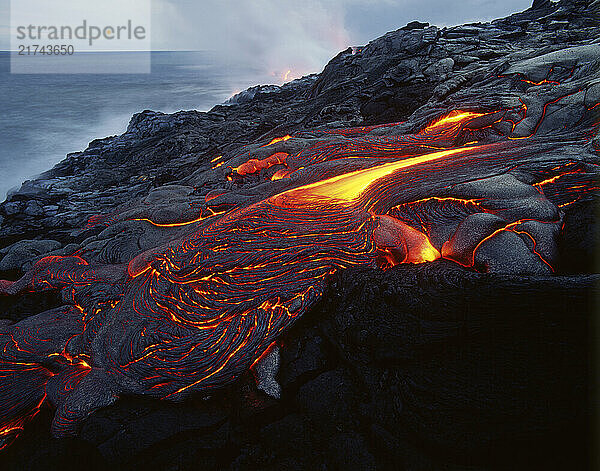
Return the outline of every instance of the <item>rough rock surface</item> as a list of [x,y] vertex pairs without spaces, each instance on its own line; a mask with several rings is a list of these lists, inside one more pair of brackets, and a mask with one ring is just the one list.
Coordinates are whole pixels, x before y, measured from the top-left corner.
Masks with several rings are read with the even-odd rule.
[[[96,141],[21,188],[0,205],[3,278],[17,279],[43,256],[85,254],[86,260],[116,266],[128,264],[134,256],[181,236],[187,228],[176,224],[237,206],[243,206],[302,183],[373,165],[352,155],[343,161],[304,162],[305,151],[322,142],[343,147],[352,136],[333,129],[402,123],[368,129],[373,138],[413,135],[454,109],[482,113],[439,145],[448,149],[475,141],[492,145],[509,141],[521,149],[522,161],[508,170],[487,166],[474,179],[467,169],[439,175],[423,195],[416,190],[388,214],[415,228],[426,224],[432,246],[449,260],[397,266],[386,271],[364,267],[338,272],[328,284],[322,300],[280,339],[280,401],[259,392],[249,372],[227,388],[176,405],[131,397],[93,413],[84,421],[77,439],[50,439],[51,414],[44,409],[2,457],[7,469],[78,469],[82,467],[137,469],[560,469],[586,464],[590,451],[587,432],[590,411],[588,330],[598,279],[593,261],[597,239],[594,191],[598,176],[600,69],[599,2],[566,0],[534,3],[533,9],[490,23],[444,28],[412,23],[362,47],[341,52],[319,73],[279,87],[255,87],[206,113],[184,112],[168,115],[147,111],[134,116],[125,134]],[[2,298],[3,317],[17,321],[63,303],[53,294],[14,295]],[[416,211],[411,203],[434,193],[439,199]],[[106,285],[98,292],[86,294],[96,302],[111,294]],[[443,202],[450,199],[475,201],[454,206]],[[299,172],[274,179],[279,170]],[[294,138],[264,145],[286,134]]]

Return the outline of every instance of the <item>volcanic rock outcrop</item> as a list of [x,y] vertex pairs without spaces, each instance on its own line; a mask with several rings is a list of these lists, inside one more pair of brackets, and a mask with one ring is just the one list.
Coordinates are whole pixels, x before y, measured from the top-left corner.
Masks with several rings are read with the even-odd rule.
[[[341,52],[321,72],[278,87],[255,87],[206,112],[181,112],[171,115],[145,111],[133,117],[125,134],[96,141],[15,192],[0,206],[2,250],[0,289],[5,320],[0,326],[0,437],[6,445],[25,429],[24,436],[4,452],[10,463],[33,463],[26,451],[34,440],[52,447],[27,427],[44,424],[62,439],[53,460],[64,469],[62,458],[76,448],[98,456],[97,465],[129,468],[190,469],[200,460],[208,468],[382,469],[391,468],[530,467],[531,461],[553,466],[585,462],[589,379],[588,325],[598,279],[594,265],[600,141],[600,39],[597,1],[535,2],[532,9],[495,21],[443,29],[414,22],[365,46]],[[259,378],[257,390],[249,371],[262,372],[270,365],[279,366],[278,380]]]

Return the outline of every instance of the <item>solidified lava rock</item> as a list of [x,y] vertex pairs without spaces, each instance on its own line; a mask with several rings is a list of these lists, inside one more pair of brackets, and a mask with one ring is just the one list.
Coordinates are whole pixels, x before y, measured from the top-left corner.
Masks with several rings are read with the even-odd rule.
[[[53,430],[79,431],[78,438],[51,439],[52,414],[44,408],[0,458],[5,469],[75,469],[89,461],[98,469],[450,469],[560,469],[585,466],[589,454],[590,322],[599,279],[592,259],[596,248],[597,152],[599,59],[597,1],[563,0],[557,3],[536,1],[531,9],[497,21],[446,28],[411,23],[366,45],[340,53],[319,73],[282,86],[255,87],[206,113],[181,112],[170,115],[149,111],[135,115],[124,135],[95,141],[20,189],[0,205],[3,278],[22,281],[2,283],[4,320],[0,328],[7,347],[0,358],[15,376],[29,374],[31,379],[14,381],[20,390],[1,387],[4,405],[18,398],[26,418],[26,401],[48,400],[60,409]],[[230,370],[227,361],[204,362],[196,350],[218,344],[198,337],[187,351],[167,352],[151,369],[135,369],[171,336],[185,338],[186,330],[161,319],[144,324],[168,302],[175,322],[195,321],[184,308],[202,289],[195,276],[211,284],[210,309],[197,316],[240,315],[236,302],[244,306],[244,318],[279,308],[303,319],[281,320],[281,331],[253,338],[252,350],[240,342],[240,363]],[[273,340],[280,345],[281,400],[265,397],[245,370]],[[139,394],[157,397],[190,370],[193,383],[207,370],[215,383],[178,405],[140,398]],[[353,172],[369,176],[386,167],[392,176],[372,178],[361,194],[358,180],[322,191],[317,183]],[[324,210],[304,222],[280,217],[319,205]],[[48,334],[27,345],[32,358],[22,359],[25,328]],[[223,266],[232,271],[244,267],[256,276],[236,280],[218,271]],[[311,247],[302,251],[292,241],[308,234]],[[265,225],[280,237],[264,241]],[[20,294],[31,287],[56,290]],[[122,369],[118,382],[107,373]],[[279,277],[288,283],[260,284]],[[243,291],[256,286],[256,299]],[[125,332],[135,340],[121,343]]]
[[598,267],[597,249],[599,245],[599,234],[597,225],[598,201],[594,199],[577,202],[570,206],[565,213],[564,225],[559,237],[558,246],[560,252],[561,270],[567,273],[585,273],[596,272]]

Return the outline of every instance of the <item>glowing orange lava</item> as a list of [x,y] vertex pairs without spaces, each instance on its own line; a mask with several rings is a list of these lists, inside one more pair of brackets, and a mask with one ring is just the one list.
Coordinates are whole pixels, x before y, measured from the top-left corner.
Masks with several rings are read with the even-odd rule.
[[233,169],[237,174],[242,176],[258,172],[263,169],[267,169],[275,165],[281,164],[285,164],[287,158],[289,154],[282,152],[278,152],[262,160],[252,159],[241,165]]
[[300,204],[307,204],[312,200],[324,197],[339,201],[350,202],[360,197],[367,187],[378,180],[387,176],[394,172],[410,167],[444,158],[471,150],[477,147],[466,147],[441,151],[388,163],[372,168],[360,170],[299,187],[282,193],[271,198],[272,202],[279,205]]
[[[399,123],[338,130],[316,129],[294,132],[294,137],[308,139],[277,146],[290,152],[273,152],[253,146],[227,161],[220,155],[211,159],[212,169],[228,163],[227,172],[209,172],[212,178],[228,178],[217,185],[197,189],[205,194],[200,214],[185,222],[163,223],[149,220],[146,211],[131,219],[152,225],[153,247],[127,252],[128,257],[109,264],[94,253],[43,257],[18,281],[0,280],[0,293],[11,295],[42,290],[59,290],[68,304],[0,329],[0,437],[14,437],[46,401],[57,408],[52,431],[57,436],[75,435],[79,423],[94,410],[110,405],[119,395],[130,394],[179,401],[196,391],[208,391],[228,385],[246,372],[306,312],[321,299],[331,274],[350,267],[387,268],[404,263],[428,263],[443,257],[473,268],[475,254],[482,244],[504,231],[515,232],[541,261],[551,268],[552,255],[533,233],[542,224],[556,225],[559,221],[526,219],[523,215],[506,217],[515,198],[508,198],[507,208],[493,198],[506,188],[490,184],[493,191],[465,184],[507,175],[526,160],[527,140],[500,139],[480,146],[492,126],[508,112],[453,111],[412,134],[370,133],[375,127],[394,127]],[[529,170],[537,183],[519,183],[538,204],[556,211],[599,187],[585,167],[558,161],[558,166]],[[486,233],[468,239],[463,248],[452,244],[460,226],[469,216],[494,219]],[[219,212],[208,207],[221,208],[227,192],[240,190],[236,206]],[[89,224],[111,224],[126,217],[116,214],[90,218]],[[265,147],[293,138],[288,135],[272,139]],[[524,117],[528,108],[521,106],[511,112]]]
[[274,144],[278,142],[286,141],[292,138],[292,136],[288,135],[284,135],[286,136],[274,138],[267,144],[261,147],[266,147]]

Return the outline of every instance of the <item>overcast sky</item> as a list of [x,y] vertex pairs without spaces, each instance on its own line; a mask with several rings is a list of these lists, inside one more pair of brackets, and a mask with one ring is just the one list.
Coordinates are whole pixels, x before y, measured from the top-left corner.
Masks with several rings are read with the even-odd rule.
[[[276,74],[291,69],[294,76],[320,71],[329,59],[339,51],[353,45],[362,45],[388,31],[398,29],[413,20],[425,21],[439,26],[446,26],[470,22],[492,20],[528,8],[533,0],[280,0],[153,0],[151,37],[153,49],[213,50],[234,61],[249,62]],[[9,0],[0,0],[0,49],[8,49]],[[62,0],[52,0],[54,6]]]

